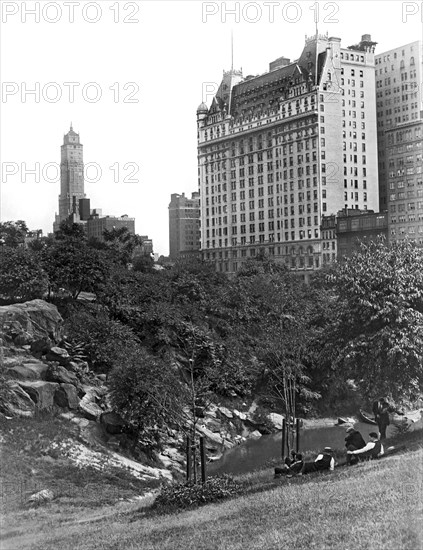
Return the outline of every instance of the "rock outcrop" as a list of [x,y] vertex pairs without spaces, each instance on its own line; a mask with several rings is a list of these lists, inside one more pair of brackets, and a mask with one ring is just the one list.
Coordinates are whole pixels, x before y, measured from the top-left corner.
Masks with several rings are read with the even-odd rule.
[[[56,307],[41,300],[34,300],[26,303],[0,307],[0,324],[3,328],[4,345],[1,350],[3,358],[2,371],[6,379],[5,390],[0,396],[0,412],[9,417],[17,416],[28,417],[34,416],[39,411],[55,411],[79,426],[81,438],[84,434],[89,438],[101,439],[109,448],[127,449],[132,445],[137,435],[120,415],[110,409],[106,375],[95,375],[80,355],[72,354],[72,348],[65,349],[63,340],[63,321]],[[255,403],[248,410],[246,402],[234,409],[220,404],[211,404],[196,411],[197,419],[196,428],[197,434],[205,437],[205,448],[210,461],[218,459],[224,450],[239,444],[248,437],[259,437],[264,433],[262,425],[254,420]],[[163,451],[158,457],[166,467],[179,472],[183,470],[184,454],[186,445],[182,431],[167,429],[160,433],[164,442]],[[281,415],[271,414],[268,418],[274,430],[280,429],[282,421]],[[185,428],[190,429],[188,421]]]
[[63,336],[63,320],[56,307],[42,300],[38,299],[20,304],[15,304],[4,306],[0,306],[0,325],[6,338],[12,341],[17,345],[26,345],[43,338],[50,338],[56,342],[60,341]]
[[0,412],[9,417],[33,417],[36,409],[35,403],[31,398],[28,393],[23,390],[16,381],[7,381],[4,389],[3,390],[5,394],[0,404]]
[[20,381],[19,384],[24,391],[29,395],[36,405],[39,410],[50,410],[53,408],[55,401],[55,393],[60,387],[58,383],[41,380],[35,381]]

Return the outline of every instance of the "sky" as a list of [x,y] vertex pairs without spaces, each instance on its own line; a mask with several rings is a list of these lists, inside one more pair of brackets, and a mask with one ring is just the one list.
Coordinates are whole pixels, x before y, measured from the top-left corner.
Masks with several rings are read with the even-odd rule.
[[0,39],[1,96],[0,101],[0,160],[1,166],[0,221],[24,219],[30,228],[51,232],[55,214],[58,210],[60,149],[71,122],[83,145],[86,170],[85,191],[92,208],[101,208],[103,214],[136,217],[135,232],[152,238],[155,252],[167,256],[169,248],[168,209],[171,194],[197,191],[196,109],[203,100],[209,105],[224,71],[231,68],[231,32],[233,36],[233,62],[236,69],[242,68],[244,76],[266,72],[269,62],[281,56],[294,60],[300,56],[306,37],[315,34],[317,18],[318,33],[341,37],[343,47],[358,43],[362,34],[370,34],[377,43],[376,54],[422,38],[422,2],[386,1],[254,1],[222,2],[144,0],[137,2],[122,0],[1,1]]

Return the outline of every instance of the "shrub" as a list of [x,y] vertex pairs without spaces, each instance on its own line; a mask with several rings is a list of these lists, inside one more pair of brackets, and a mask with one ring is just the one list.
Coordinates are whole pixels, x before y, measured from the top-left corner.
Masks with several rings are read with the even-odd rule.
[[190,482],[173,484],[163,488],[154,503],[153,508],[158,509],[166,509],[170,510],[183,509],[199,506],[228,498],[236,496],[241,490],[241,486],[231,477],[224,475],[209,478],[204,484],[197,484]]
[[0,252],[0,297],[3,302],[7,303],[11,303],[19,301],[23,302],[37,298],[42,298],[47,290],[48,279],[46,274],[40,266],[36,257],[30,252],[21,248],[17,249],[4,247]]
[[131,329],[121,323],[110,318],[104,309],[92,307],[94,308],[81,309],[75,308],[69,312],[66,322],[66,335],[71,345],[75,346],[83,344],[81,351],[93,370],[97,372],[101,372],[108,373],[115,365],[119,364],[123,352],[127,349],[135,345],[136,339]]

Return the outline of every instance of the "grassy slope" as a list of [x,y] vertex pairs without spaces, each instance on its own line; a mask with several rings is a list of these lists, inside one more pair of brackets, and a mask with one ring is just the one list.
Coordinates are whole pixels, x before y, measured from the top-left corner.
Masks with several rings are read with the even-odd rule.
[[422,508],[423,450],[419,448],[410,452],[394,455],[385,459],[348,468],[339,468],[334,473],[268,482],[272,470],[261,472],[255,476],[246,476],[245,482],[257,486],[258,492],[222,503],[168,516],[147,516],[139,504],[124,502],[96,509],[71,506],[67,503],[59,500],[37,510],[17,511],[12,517],[1,550],[34,549],[120,549],[198,550],[203,549],[240,550],[294,548],[298,550],[311,548],[345,550],[356,548],[380,550],[421,550],[422,546]]
[[0,468],[1,495],[0,508],[3,513],[15,513],[22,508],[29,495],[43,489],[51,489],[58,498],[57,506],[94,508],[114,503],[118,498],[129,498],[142,494],[152,488],[159,486],[159,480],[146,481],[137,479],[121,469],[107,468],[101,472],[91,467],[80,468],[50,448],[53,442],[60,442],[68,438],[79,440],[79,429],[69,421],[56,417],[44,417],[46,418],[0,420],[1,453]]

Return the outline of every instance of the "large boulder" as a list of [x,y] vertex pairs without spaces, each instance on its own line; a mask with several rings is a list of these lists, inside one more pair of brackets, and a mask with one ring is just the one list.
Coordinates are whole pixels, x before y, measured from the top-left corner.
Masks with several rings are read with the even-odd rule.
[[205,418],[203,422],[206,427],[214,433],[220,433],[222,426],[220,422],[212,418]]
[[13,340],[14,344],[17,346],[25,346],[30,345],[33,341],[33,336],[28,332],[24,330],[23,331],[19,331],[19,332]]
[[86,419],[91,420],[98,420],[103,412],[103,411],[92,399],[90,394],[86,394],[79,403],[79,409]]
[[126,421],[117,413],[113,411],[108,411],[110,412],[105,412],[100,415],[100,422],[103,426],[106,432],[113,435],[123,433],[128,430],[128,425]]
[[14,417],[32,417],[35,413],[35,403],[27,393],[14,381],[8,381],[4,389],[4,398],[0,400],[0,412],[7,416]]
[[79,386],[79,382],[77,376],[72,372],[68,370],[62,366],[56,365],[49,365],[47,371],[45,375],[45,379],[49,381],[67,384],[71,384],[75,386]]
[[201,425],[197,427],[197,431],[201,433],[200,434],[204,436],[209,440],[215,443],[216,444],[222,445],[223,443],[223,438],[218,434],[213,432],[206,427]]
[[30,346],[30,350],[33,354],[41,357],[43,355],[47,354],[53,346],[53,342],[52,341],[49,337],[45,336],[44,337],[38,338],[32,342]]
[[34,370],[23,365],[19,365],[8,369],[7,371],[8,375],[17,380],[36,380],[41,378]]
[[42,362],[43,361],[38,361],[35,359],[31,359],[29,362],[25,361],[22,366],[34,372],[36,379],[45,379],[46,374],[48,369],[48,365],[47,364]]
[[228,419],[232,419],[233,417],[233,413],[227,408],[219,405],[218,410],[221,414],[222,415]]
[[74,385],[62,383],[55,393],[54,398],[55,404],[62,408],[77,409],[80,401],[78,397],[77,391]]
[[39,506],[48,502],[49,502],[54,499],[54,494],[51,490],[47,489],[40,491],[31,495],[28,499],[27,501],[27,505],[38,506]]
[[270,413],[266,416],[273,425],[276,430],[282,430],[284,417],[280,414],[276,413]]
[[61,340],[63,331],[63,320],[57,309],[57,307],[40,299],[38,299],[19,304],[13,304],[5,306],[0,306],[0,324],[6,337],[15,340],[20,337],[27,344],[44,337],[48,337],[57,342]]
[[46,355],[46,359],[49,361],[57,362],[61,365],[63,366],[67,366],[71,361],[71,359],[68,352],[64,349],[59,347],[52,347],[48,352]]
[[46,381],[20,381],[19,384],[24,390],[32,399],[39,409],[49,409],[53,408],[54,402],[54,397],[56,392],[60,384]]

